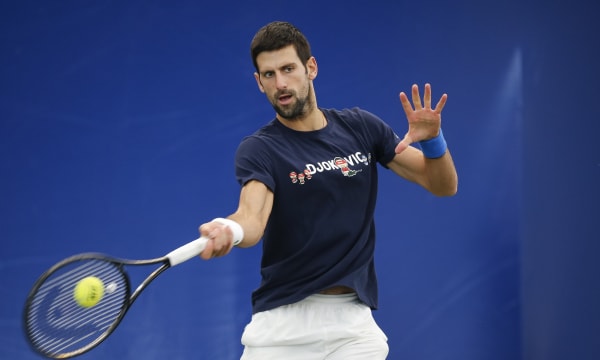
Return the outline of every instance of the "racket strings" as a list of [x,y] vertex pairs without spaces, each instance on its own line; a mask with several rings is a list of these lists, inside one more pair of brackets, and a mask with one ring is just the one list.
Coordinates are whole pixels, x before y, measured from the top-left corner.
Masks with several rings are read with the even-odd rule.
[[[66,264],[52,272],[40,285],[29,300],[26,310],[26,324],[28,335],[31,341],[38,350],[46,355],[54,357],[61,354],[67,354],[80,351],[101,340],[113,325],[121,318],[129,297],[129,283],[127,277],[119,266],[111,262],[98,259],[83,259],[75,262]],[[80,280],[90,276],[98,277],[104,283],[104,294],[96,305],[89,307],[79,306],[74,297],[74,288]]]

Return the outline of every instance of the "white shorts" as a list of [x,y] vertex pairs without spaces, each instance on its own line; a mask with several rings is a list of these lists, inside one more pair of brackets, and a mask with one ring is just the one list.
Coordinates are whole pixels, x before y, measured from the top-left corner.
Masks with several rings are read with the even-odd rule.
[[246,327],[242,336],[242,343],[245,347],[241,360],[345,360],[358,359],[379,360],[386,359],[388,352],[387,337],[375,322],[370,308],[358,300],[356,294],[328,295],[316,294],[296,303],[253,314],[251,321]]

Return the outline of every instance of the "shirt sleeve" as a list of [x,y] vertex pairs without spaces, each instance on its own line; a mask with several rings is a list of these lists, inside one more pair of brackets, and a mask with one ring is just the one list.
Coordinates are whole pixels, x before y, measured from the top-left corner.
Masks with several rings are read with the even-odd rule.
[[243,186],[248,182],[252,180],[256,180],[261,182],[267,186],[271,191],[275,191],[275,182],[271,172],[272,165],[265,144],[258,137],[250,136],[242,140],[236,152],[235,159],[235,172],[238,183]]
[[380,118],[372,113],[365,110],[360,110],[368,131],[370,137],[373,142],[375,155],[378,162],[383,166],[387,168],[387,164],[392,161],[396,154],[395,151],[396,146],[400,143],[401,139],[394,131],[391,127]]

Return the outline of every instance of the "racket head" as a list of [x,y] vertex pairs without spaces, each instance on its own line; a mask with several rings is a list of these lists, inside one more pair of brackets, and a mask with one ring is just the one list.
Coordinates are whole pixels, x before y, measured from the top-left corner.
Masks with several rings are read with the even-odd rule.
[[[57,359],[65,359],[85,353],[99,344],[111,334],[117,326],[129,308],[131,290],[130,281],[121,263],[105,255],[92,253],[73,256],[59,262],[43,274],[34,284],[25,302],[24,317],[24,326],[27,339],[35,351],[47,357]],[[74,288],[80,280],[90,276],[98,277],[104,285],[104,294],[96,305],[89,307],[81,307],[74,298]]]

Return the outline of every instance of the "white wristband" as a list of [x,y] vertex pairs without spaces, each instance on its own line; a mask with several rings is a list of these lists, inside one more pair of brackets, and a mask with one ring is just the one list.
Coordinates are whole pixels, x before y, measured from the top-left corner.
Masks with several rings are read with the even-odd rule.
[[224,218],[216,218],[212,220],[212,221],[220,223],[227,226],[232,230],[233,236],[233,245],[235,246],[241,243],[244,237],[244,233],[243,229],[240,224],[239,224],[233,220]]

